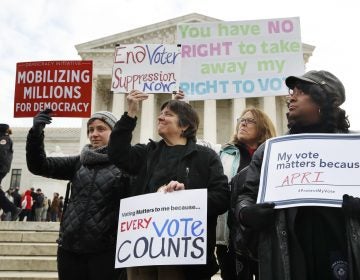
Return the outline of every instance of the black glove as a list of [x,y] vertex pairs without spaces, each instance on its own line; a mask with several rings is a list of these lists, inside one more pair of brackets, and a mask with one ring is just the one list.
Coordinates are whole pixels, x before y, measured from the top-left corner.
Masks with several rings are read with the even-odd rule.
[[40,135],[45,127],[46,124],[50,124],[52,120],[52,117],[49,115],[53,112],[52,111],[51,109],[45,109],[45,110],[38,113],[33,119],[33,125],[32,129],[35,134]]
[[273,203],[263,203],[259,204],[256,204],[242,208],[240,212],[240,220],[245,226],[255,230],[259,230],[269,226],[275,222],[275,209],[274,211],[275,204]]
[[343,197],[342,208],[345,215],[349,217],[355,217],[359,218],[360,216],[360,198],[347,195],[348,194],[344,194]]

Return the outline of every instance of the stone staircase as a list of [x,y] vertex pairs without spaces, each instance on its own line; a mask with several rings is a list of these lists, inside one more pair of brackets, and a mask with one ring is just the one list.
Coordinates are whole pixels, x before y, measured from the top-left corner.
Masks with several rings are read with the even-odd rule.
[[56,240],[58,237],[59,223],[51,222],[10,222],[0,221],[0,280],[35,280],[39,279],[44,280],[58,280],[56,259],[57,245]]
[[[56,240],[58,237],[59,223],[55,222],[10,222],[0,221],[0,280],[58,280],[56,256],[57,250],[57,245]],[[219,273],[212,277],[212,280],[221,280]]]

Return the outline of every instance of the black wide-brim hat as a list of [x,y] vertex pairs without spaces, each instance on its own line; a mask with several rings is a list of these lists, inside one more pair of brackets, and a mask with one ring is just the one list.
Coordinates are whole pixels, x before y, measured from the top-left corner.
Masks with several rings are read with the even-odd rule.
[[301,76],[290,76],[286,78],[285,82],[288,88],[293,89],[297,82],[306,82],[319,85],[329,94],[334,95],[338,101],[338,106],[344,103],[346,98],[345,95],[345,89],[342,83],[336,76],[331,73],[327,71],[321,70],[319,71],[313,70],[308,72]]

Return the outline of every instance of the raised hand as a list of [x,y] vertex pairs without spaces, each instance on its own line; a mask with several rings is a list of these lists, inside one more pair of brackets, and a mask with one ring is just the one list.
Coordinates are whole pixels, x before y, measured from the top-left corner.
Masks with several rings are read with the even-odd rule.
[[177,100],[182,100],[186,97],[185,96],[184,92],[180,89],[179,91],[175,92],[174,93],[174,99]]
[[139,105],[141,101],[148,99],[148,94],[137,90],[133,90],[127,95],[128,111],[128,116],[133,117],[135,117],[137,113],[138,113],[140,109],[140,105]]
[[32,131],[37,134],[40,135],[43,131],[46,125],[51,123],[52,119],[51,115],[52,111],[51,109],[45,109],[37,114],[33,119],[33,124]]

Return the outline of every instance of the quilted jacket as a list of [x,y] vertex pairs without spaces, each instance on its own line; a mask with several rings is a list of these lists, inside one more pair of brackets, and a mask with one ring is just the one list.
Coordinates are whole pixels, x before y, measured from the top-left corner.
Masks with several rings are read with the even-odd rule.
[[61,224],[58,242],[63,249],[73,252],[82,253],[94,253],[114,249],[116,242],[116,238],[120,197],[121,199],[124,195],[124,189],[127,183],[127,179],[119,169],[109,162],[100,164],[88,165],[82,165],[80,162],[80,156],[58,157],[46,157],[44,149],[44,134],[37,136],[30,131],[27,138],[26,153],[28,169],[34,174],[50,178],[64,180],[68,180],[72,182],[71,194],[68,205]]

